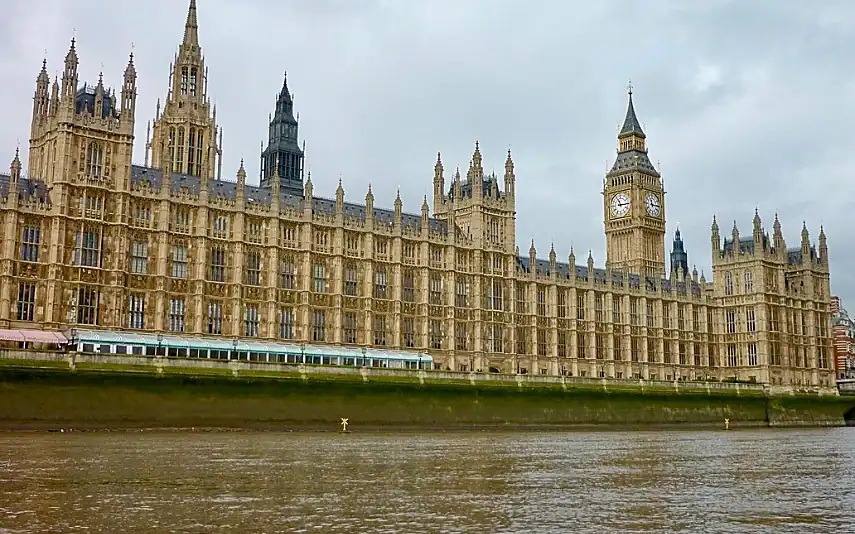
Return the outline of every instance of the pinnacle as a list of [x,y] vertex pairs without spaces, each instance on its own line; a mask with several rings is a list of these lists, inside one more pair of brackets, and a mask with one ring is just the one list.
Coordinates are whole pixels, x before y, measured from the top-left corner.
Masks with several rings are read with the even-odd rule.
[[646,137],[635,112],[632,97],[632,92],[630,88],[629,95],[628,106],[624,122],[618,137],[620,137],[633,134],[642,138]]
[[183,41],[183,45],[188,46],[198,46],[198,30],[196,0],[191,0],[190,3],[187,16]]

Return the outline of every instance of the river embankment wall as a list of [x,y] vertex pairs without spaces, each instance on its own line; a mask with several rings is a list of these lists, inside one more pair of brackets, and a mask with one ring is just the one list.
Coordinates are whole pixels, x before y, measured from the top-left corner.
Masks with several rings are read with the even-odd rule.
[[584,426],[644,428],[659,427],[723,427],[726,418],[731,428],[750,426],[843,426],[855,403],[855,398],[839,397],[834,390],[801,391],[754,384],[706,382],[674,382],[363,368],[281,364],[276,363],[30,351],[0,351],[0,430],[42,429],[217,428],[286,430],[337,430],[342,417],[349,419],[350,429],[458,429],[501,428],[558,429]]

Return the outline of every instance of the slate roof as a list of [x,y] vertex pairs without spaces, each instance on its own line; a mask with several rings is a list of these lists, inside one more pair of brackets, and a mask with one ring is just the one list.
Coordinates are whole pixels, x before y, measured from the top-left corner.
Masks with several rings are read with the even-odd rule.
[[659,172],[655,169],[646,152],[638,150],[631,150],[618,153],[618,154],[611,170],[613,172],[628,169],[642,169],[645,173],[656,177],[660,177]]
[[[787,256],[788,264],[793,265],[801,264],[802,260],[802,256],[801,247],[787,248]],[[740,252],[751,255],[754,254],[754,240],[752,236],[747,238],[740,238],[738,247]],[[728,240],[726,237],[723,244],[723,254],[730,254],[734,248],[733,239]],[[815,247],[811,245],[810,250],[810,259],[814,261],[817,257],[817,253]],[[764,234],[763,239],[763,244],[764,248],[769,247],[769,239],[768,235]]]
[[639,121],[637,118],[632,99],[632,91],[629,94],[629,100],[628,107],[624,123],[619,134],[619,137],[633,134],[643,138],[646,138]]
[[[494,175],[482,177],[482,196],[487,197],[494,188],[498,191],[500,196],[503,194],[499,185],[498,178]],[[461,199],[472,197],[472,184],[469,180],[461,182]],[[448,192],[448,199],[454,199],[454,183],[452,182]]]
[[[691,291],[694,296],[699,297],[701,293],[700,285],[693,282],[673,282],[664,278],[657,281],[656,277],[644,277],[645,287],[649,290],[655,290],[658,285],[666,292],[674,290],[681,294],[686,294],[688,284],[691,284]],[[617,271],[612,271],[613,282],[617,285],[628,283],[630,288],[639,289],[641,285],[641,277],[636,274],[630,274],[625,282],[621,273]],[[570,264],[563,262],[556,262],[555,266],[557,277],[569,279],[570,275]],[[529,257],[520,255],[517,259],[517,269],[527,273],[531,273],[531,262]],[[545,274],[551,274],[549,268],[549,260],[535,259],[535,266],[538,272]],[[595,281],[605,283],[607,274],[606,269],[593,268],[593,276]],[[585,265],[574,265],[575,276],[579,278],[587,278],[589,268]]]
[[[44,180],[31,180],[22,176],[19,183],[19,199],[24,200],[29,200],[33,198],[37,199],[41,202],[52,203]],[[6,198],[8,195],[11,176],[8,174],[0,174],[0,198]]]
[[[162,170],[137,165],[133,165],[131,171],[131,183],[138,184],[148,180],[152,189],[160,189],[163,178]],[[192,195],[197,195],[199,191],[199,177],[174,173],[171,176],[171,187],[174,192],[186,186]],[[210,180],[208,184],[209,195],[216,196],[221,195],[233,201],[236,197],[237,183],[215,180]],[[270,205],[272,189],[246,185],[245,194],[247,201]],[[333,216],[335,214],[336,200],[313,196],[312,203],[314,212]],[[280,205],[299,209],[302,205],[303,197],[292,194],[286,191],[280,191]],[[364,219],[366,212],[365,206],[360,204],[344,202],[344,215]],[[394,210],[374,207],[373,214],[375,221],[392,225],[394,218]],[[402,213],[402,226],[421,227],[421,215]],[[447,222],[430,218],[429,223],[430,231],[447,234]]]
[[[77,90],[75,97],[75,110],[77,114],[83,114],[94,115],[97,87],[83,83],[85,84]],[[118,110],[113,108],[113,92],[108,89],[104,92],[101,118],[114,117],[118,116]]]

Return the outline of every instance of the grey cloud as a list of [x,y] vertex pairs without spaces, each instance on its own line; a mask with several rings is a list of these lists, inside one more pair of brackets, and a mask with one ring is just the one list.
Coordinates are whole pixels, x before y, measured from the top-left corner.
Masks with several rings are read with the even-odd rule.
[[[266,121],[287,69],[317,194],[331,197],[341,175],[348,198],[363,198],[370,182],[379,204],[391,205],[399,185],[406,210],[417,211],[423,195],[430,192],[433,163],[439,149],[449,175],[458,164],[465,172],[476,139],[480,140],[486,167],[501,172],[507,147],[513,150],[518,176],[518,241],[525,250],[532,236],[544,256],[553,240],[559,256],[566,257],[571,242],[579,252],[591,248],[598,264],[604,259],[601,192],[603,174],[614,158],[616,133],[625,113],[627,80],[635,85],[636,108],[649,137],[651,160],[659,161],[668,192],[669,235],[679,222],[693,264],[710,273],[709,225],[714,212],[727,230],[735,218],[747,232],[756,206],[768,228],[778,211],[789,243],[797,244],[803,219],[815,237],[823,223],[831,246],[833,290],[847,301],[855,298],[855,251],[847,232],[855,200],[855,152],[849,146],[855,110],[851,104],[855,82],[849,51],[855,32],[855,4],[842,0],[807,3],[791,0],[710,0],[705,2],[606,0],[596,2],[444,0],[418,2],[321,0],[285,3],[271,0],[199,0],[200,35],[210,73],[210,95],[218,103],[218,118],[225,130],[225,174],[231,177],[244,157],[251,177],[256,176],[259,142],[266,137]],[[8,0],[0,38],[0,70],[3,102],[12,103],[0,132],[0,153],[11,159],[16,138],[26,139],[34,81],[47,47],[50,73],[58,71],[75,27],[84,78],[95,81],[103,62],[106,81],[118,86],[132,41],[139,75],[136,160],[142,162],[145,122],[153,116],[156,98],[165,96],[168,66],[182,33],[187,3],[173,0],[129,1],[121,5],[95,0],[67,3]]]

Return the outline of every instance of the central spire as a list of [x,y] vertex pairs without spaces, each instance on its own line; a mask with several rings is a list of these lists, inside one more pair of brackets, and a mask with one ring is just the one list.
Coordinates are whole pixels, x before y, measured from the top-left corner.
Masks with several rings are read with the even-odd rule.
[[197,17],[196,0],[190,0],[190,2],[185,27],[183,42],[183,46],[198,46],[199,42],[198,37],[198,28]]
[[628,88],[628,106],[624,123],[619,134],[619,137],[634,135],[643,139],[646,137],[636,115],[634,108],[632,96],[632,85],[630,81]]

